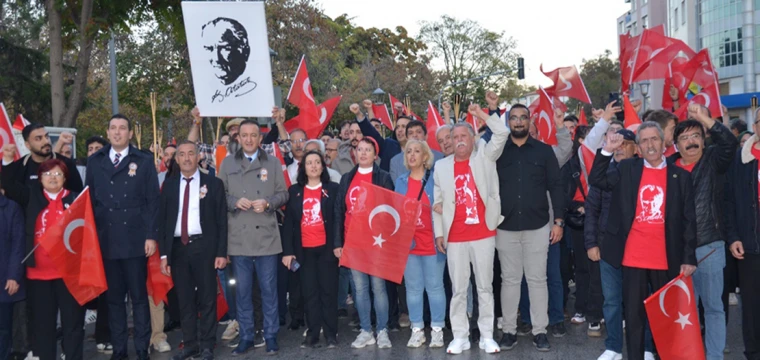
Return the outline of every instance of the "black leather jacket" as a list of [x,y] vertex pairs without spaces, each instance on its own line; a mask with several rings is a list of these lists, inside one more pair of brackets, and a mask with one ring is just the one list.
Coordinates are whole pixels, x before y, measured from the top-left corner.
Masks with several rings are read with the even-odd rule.
[[[721,215],[724,198],[725,176],[734,158],[738,144],[736,137],[723,125],[717,122],[709,131],[712,141],[712,145],[706,147],[701,158],[697,163],[692,171],[692,178],[694,186],[694,201],[696,209],[697,229],[697,247],[709,244],[713,242],[726,240],[723,235],[723,219]],[[682,156],[679,152],[667,158],[669,162],[674,162]]]

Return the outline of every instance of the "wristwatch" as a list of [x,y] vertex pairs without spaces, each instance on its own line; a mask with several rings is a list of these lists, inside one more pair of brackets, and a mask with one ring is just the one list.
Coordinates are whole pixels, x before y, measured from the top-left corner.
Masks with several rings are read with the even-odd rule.
[[564,220],[560,219],[557,219],[554,221],[554,225],[562,227],[564,227],[565,224]]

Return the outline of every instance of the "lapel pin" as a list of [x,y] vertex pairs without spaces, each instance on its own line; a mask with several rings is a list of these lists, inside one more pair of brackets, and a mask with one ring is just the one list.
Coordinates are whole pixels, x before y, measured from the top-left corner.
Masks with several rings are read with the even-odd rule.
[[136,175],[137,165],[137,164],[133,162],[129,164],[129,170],[128,174],[130,177],[134,177]]
[[200,199],[206,198],[205,197],[208,192],[207,186],[205,185],[203,185],[200,189],[200,193],[199,195]]

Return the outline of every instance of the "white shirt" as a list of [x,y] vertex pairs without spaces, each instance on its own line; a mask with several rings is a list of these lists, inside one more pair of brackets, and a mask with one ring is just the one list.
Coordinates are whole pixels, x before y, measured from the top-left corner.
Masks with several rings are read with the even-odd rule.
[[[202,233],[200,222],[200,173],[197,169],[189,184],[190,186],[188,216],[188,233],[190,236],[194,235],[198,235]],[[188,184],[184,175],[180,174],[179,199],[179,208],[174,234],[175,237],[181,237],[182,211],[184,204],[184,195],[185,189]]]
[[[652,165],[645,159],[643,159],[644,161],[644,165],[646,168],[655,169],[661,169],[665,168],[667,164],[665,156],[663,154],[662,158],[662,162],[657,166],[656,167]],[[600,153],[604,156],[610,156],[615,155],[603,149]]]
[[300,161],[294,159],[293,163],[287,166],[287,170],[291,183],[291,184],[295,184],[297,179],[298,169],[298,167],[300,163]]
[[129,147],[127,147],[121,151],[119,152],[115,151],[112,146],[109,152],[109,156],[112,163],[113,163],[116,158],[116,154],[118,153],[120,154],[119,163],[120,164],[125,158],[128,154],[129,150]]
[[244,152],[243,153],[247,160],[249,158],[251,159],[250,162],[252,162],[257,159],[258,155],[258,149],[257,151],[250,155]]

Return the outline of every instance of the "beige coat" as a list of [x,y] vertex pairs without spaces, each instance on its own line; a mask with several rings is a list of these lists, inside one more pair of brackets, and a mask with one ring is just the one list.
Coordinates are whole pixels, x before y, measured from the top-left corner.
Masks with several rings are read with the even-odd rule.
[[[483,200],[486,208],[485,219],[488,229],[495,230],[502,221],[498,176],[495,163],[502,153],[510,132],[505,123],[496,115],[492,115],[487,121],[487,125],[493,132],[490,143],[480,139],[471,155],[469,163],[478,192]],[[435,204],[442,204],[442,214],[433,211],[433,221],[435,237],[443,237],[446,244],[450,229],[454,219],[456,196],[455,191],[454,154],[435,162],[434,183],[434,198]]]
[[[277,158],[266,154],[263,150],[259,149],[257,158],[253,162],[249,162],[243,155],[242,150],[237,151],[234,156],[229,156],[224,159],[218,175],[223,182],[226,192],[228,215],[228,254],[232,256],[262,256],[279,254],[283,251],[275,211],[286,204],[289,196],[287,190],[281,164]],[[257,213],[252,210],[244,211],[237,209],[235,205],[240,198],[246,198],[250,200],[265,199],[270,203],[269,209],[262,213]]]

